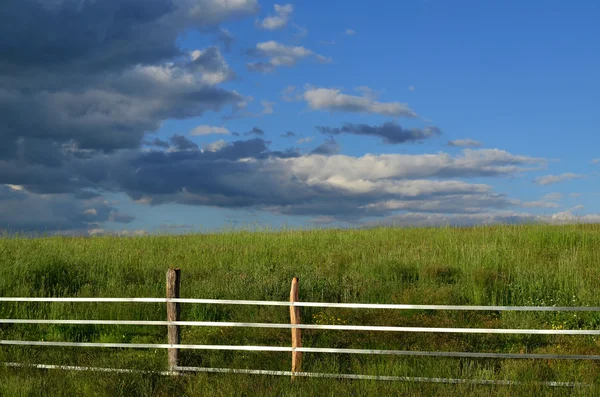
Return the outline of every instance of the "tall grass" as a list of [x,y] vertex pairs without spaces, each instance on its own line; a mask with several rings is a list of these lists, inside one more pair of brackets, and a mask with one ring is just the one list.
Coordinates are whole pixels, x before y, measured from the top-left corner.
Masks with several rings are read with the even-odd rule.
[[[321,230],[243,231],[185,236],[4,238],[0,240],[0,296],[164,297],[166,268],[182,268],[181,297],[268,300],[287,300],[292,276],[300,278],[300,299],[307,301],[434,304],[600,306],[600,225],[524,225],[463,228],[377,228],[366,230]],[[41,395],[63,395],[132,396],[159,395],[372,395],[380,392],[438,395],[460,393],[468,395],[595,395],[599,389],[556,390],[539,386],[495,386],[447,385],[305,379],[292,383],[286,378],[238,375],[197,375],[174,379],[158,376],[99,374],[0,368],[0,395]],[[461,359],[449,358],[381,357],[304,353],[303,370],[386,375],[600,383],[600,365],[590,361]],[[582,336],[429,334],[303,330],[303,345],[319,347],[584,354],[600,354],[600,338]],[[302,323],[464,327],[598,329],[600,316],[593,313],[462,312],[301,308]],[[4,347],[0,347],[0,361],[166,370],[166,351],[84,348]],[[130,326],[40,325],[0,325],[0,339],[144,343],[166,343],[166,327]],[[44,318],[165,320],[165,304],[62,303],[1,303],[1,318]],[[184,327],[181,343],[216,344],[290,345],[290,330]],[[288,353],[182,351],[182,365],[289,370],[291,361]],[[284,307],[265,307],[185,304],[182,309],[182,320],[288,322],[289,311]]]

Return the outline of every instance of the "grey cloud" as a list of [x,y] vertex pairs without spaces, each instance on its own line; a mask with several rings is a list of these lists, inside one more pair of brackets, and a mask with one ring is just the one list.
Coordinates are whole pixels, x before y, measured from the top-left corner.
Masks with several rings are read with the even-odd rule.
[[257,127],[253,127],[250,131],[245,134],[248,135],[253,135],[264,136],[265,134],[263,130]]
[[139,146],[146,132],[156,130],[164,119],[181,119],[200,116],[207,111],[218,111],[228,104],[239,102],[241,98],[238,94],[218,88],[189,82],[184,72],[176,68],[162,67],[138,67],[114,79],[105,80],[100,87],[80,92],[51,92],[25,93],[0,89],[0,115],[3,120],[0,130],[0,135],[9,146],[20,137],[29,137],[54,140],[60,143],[76,141],[82,149],[114,150],[121,148],[133,148]]
[[62,194],[50,195],[41,195],[0,185],[0,227],[10,231],[24,231],[33,233],[46,231],[51,234],[56,231],[82,233],[87,230],[111,219],[123,223],[131,222],[134,218],[128,215],[117,212],[114,208],[107,204],[102,197],[96,197],[89,199],[77,199],[69,195]]
[[291,131],[287,131],[285,134],[281,134],[280,137],[285,138],[289,138],[298,136],[293,132]]
[[452,140],[448,141],[448,146],[455,147],[480,147],[484,144],[480,141],[479,141],[471,139],[460,139],[456,140]]
[[155,138],[151,141],[147,141],[146,144],[153,146],[164,148],[169,148],[170,146],[168,142],[160,139],[159,138]]
[[218,84],[225,81],[231,80],[235,78],[235,74],[229,67],[220,52],[219,48],[215,46],[211,46],[204,50],[196,50],[191,53],[192,59],[188,67],[195,71],[202,73],[202,81],[208,84]]
[[[328,216],[341,220],[356,222],[363,218],[388,216],[400,211],[405,212],[436,213],[442,211],[460,214],[478,214],[494,209],[507,209],[521,204],[500,194],[493,193],[490,186],[450,180],[429,180],[454,177],[504,175],[526,171],[528,165],[541,163],[540,159],[512,155],[498,150],[465,150],[462,156],[454,157],[441,153],[430,155],[368,155],[358,158],[333,154],[331,148],[322,155],[316,154],[302,155],[296,150],[274,151],[269,149],[269,142],[257,138],[245,141],[238,141],[216,148],[213,152],[194,150],[158,151],[123,150],[110,154],[96,154],[87,160],[72,156],[61,167],[54,169],[38,166],[28,166],[23,170],[14,167],[4,170],[0,165],[0,183],[23,184],[25,189],[42,191],[57,186],[75,191],[91,188],[125,193],[134,200],[142,200],[152,205],[168,203],[251,209],[291,215]],[[326,144],[335,145],[335,141],[331,138]]]
[[268,63],[262,62],[250,62],[252,63],[247,63],[246,66],[249,71],[255,72],[268,73],[274,70],[274,66]]
[[427,127],[423,129],[415,128],[403,128],[399,125],[393,122],[387,122],[379,126],[372,126],[364,124],[359,124],[347,123],[341,128],[334,128],[322,126],[316,126],[317,130],[324,134],[340,135],[341,134],[349,134],[375,136],[382,138],[383,142],[390,144],[396,144],[419,141],[425,139],[441,134],[440,128],[434,127]]
[[318,147],[311,151],[311,154],[325,155],[327,156],[331,155],[338,154],[340,150],[340,147],[338,143],[331,136],[331,138],[327,140],[322,144],[318,146]]
[[[134,0],[72,1],[58,1],[22,0],[3,3],[3,11],[0,15],[0,51],[3,55],[0,65],[0,71],[17,72],[28,70],[57,70],[67,68],[74,70],[117,70],[135,64],[145,65],[159,63],[181,54],[175,43],[177,36],[189,28],[209,29],[224,21],[254,14],[259,9],[256,0],[238,1],[232,3],[215,0],[148,0],[141,2]],[[23,29],[24,25],[35,27],[30,29]]]
[[174,134],[170,139],[170,141],[177,150],[196,150],[198,149],[198,145],[190,140],[184,136],[178,134]]
[[600,215],[594,214],[587,214],[578,216],[573,213],[573,209],[556,213],[549,215],[537,215],[528,213],[509,211],[491,211],[474,214],[452,214],[444,213],[426,214],[414,212],[390,216],[376,222],[369,222],[366,227],[391,225],[400,226],[467,226],[482,225],[505,224],[547,224],[600,223]]
[[540,177],[534,179],[534,183],[545,186],[561,182],[576,179],[583,178],[586,176],[581,174],[569,173],[565,173],[557,175],[548,175]]
[[218,40],[223,43],[224,48],[226,52],[230,52],[231,51],[231,47],[235,39],[234,37],[227,29],[221,28],[218,35]]

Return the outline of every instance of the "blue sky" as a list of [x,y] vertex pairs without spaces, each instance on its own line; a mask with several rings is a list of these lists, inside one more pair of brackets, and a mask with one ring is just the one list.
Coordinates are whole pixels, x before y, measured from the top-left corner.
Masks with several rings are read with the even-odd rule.
[[600,121],[600,62],[598,17],[600,5],[595,2],[447,1],[429,0],[353,2],[331,1],[276,2],[249,0],[150,0],[142,6],[134,0],[94,2],[28,0],[9,2],[8,12],[0,16],[0,35],[11,38],[0,44],[4,59],[0,64],[0,103],[4,120],[0,128],[0,227],[16,230],[54,230],[82,234],[210,230],[246,224],[269,226],[357,226],[374,222],[407,225],[459,225],[506,222],[599,222]]

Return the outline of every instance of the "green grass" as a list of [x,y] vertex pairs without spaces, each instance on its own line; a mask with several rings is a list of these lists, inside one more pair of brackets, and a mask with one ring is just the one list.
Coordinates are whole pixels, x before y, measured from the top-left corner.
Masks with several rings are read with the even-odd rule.
[[[182,268],[181,297],[266,300],[288,300],[292,276],[300,278],[300,299],[306,301],[432,304],[600,306],[600,225],[539,226],[539,225],[463,228],[378,228],[366,230],[290,230],[262,232],[243,231],[213,234],[173,236],[66,238],[0,238],[0,296],[164,297],[166,268]],[[600,389],[557,389],[536,385],[504,386],[448,385],[353,380],[303,379],[293,382],[284,377],[208,374],[172,378],[161,376],[85,373],[50,370],[0,368],[0,396],[143,396],[242,395],[303,396],[374,395],[382,393],[432,396],[455,395],[598,395]],[[591,361],[462,359],[450,358],[404,357],[304,353],[304,371],[454,378],[505,379],[524,381],[574,381],[600,385],[600,365]],[[303,346],[323,347],[533,353],[600,354],[600,338],[589,336],[503,335],[469,335],[303,330]],[[473,312],[368,310],[301,308],[302,323],[463,327],[599,329],[600,313]],[[167,366],[166,350],[146,350],[1,346],[0,361],[165,370]],[[166,343],[166,326],[0,325],[0,339],[142,343]],[[0,303],[0,318],[39,318],[165,320],[165,304],[82,303]],[[183,327],[181,343],[216,344],[290,345],[290,330]],[[283,370],[290,370],[290,353],[182,351],[182,365]],[[182,320],[289,322],[289,310],[285,307],[186,305],[182,307]]]

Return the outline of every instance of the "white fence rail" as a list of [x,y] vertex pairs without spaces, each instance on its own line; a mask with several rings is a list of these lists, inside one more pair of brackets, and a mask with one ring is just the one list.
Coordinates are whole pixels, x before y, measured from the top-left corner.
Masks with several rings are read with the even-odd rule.
[[[600,335],[600,330],[527,329],[466,328],[420,327],[314,324],[235,322],[180,321],[178,305],[170,312],[167,317],[175,320],[159,321],[60,319],[0,319],[0,324],[37,324],[169,326],[169,340],[178,343],[111,343],[5,340],[0,340],[0,345],[25,346],[152,349],[168,349],[170,353],[169,371],[155,372],[159,374],[179,375],[189,372],[204,372],[277,375],[296,377],[319,377],[345,379],[369,379],[448,383],[501,384],[520,384],[514,381],[503,380],[452,379],[348,374],[331,374],[294,371],[279,371],[221,368],[183,367],[178,365],[177,352],[182,349],[275,352],[290,352],[298,357],[303,353],[357,354],[402,356],[474,358],[565,360],[600,360],[600,355],[513,353],[390,350],[303,347],[299,341],[297,345],[287,346],[214,345],[179,344],[179,326],[266,328],[289,329],[397,332],[484,334],[588,335]],[[510,306],[409,305],[405,304],[378,304],[283,301],[165,298],[113,298],[59,297],[0,297],[0,302],[25,302],[120,303],[215,304],[300,307],[314,307],[360,309],[421,310],[524,311],[553,312],[564,311],[577,311],[600,312],[600,307]],[[139,370],[68,366],[45,364],[1,363],[8,367],[28,367],[52,369],[112,371],[125,373],[144,372]],[[570,382],[537,382],[550,386],[573,386],[582,384]],[[178,286],[173,291],[180,291]]]

